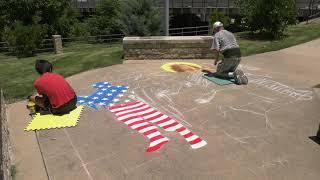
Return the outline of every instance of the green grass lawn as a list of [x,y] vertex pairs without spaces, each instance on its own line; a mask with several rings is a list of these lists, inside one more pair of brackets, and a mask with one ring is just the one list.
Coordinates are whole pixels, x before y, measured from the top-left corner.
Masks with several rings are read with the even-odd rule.
[[[64,48],[64,53],[60,55],[57,55],[53,53],[41,53],[34,57],[18,59],[14,57],[3,54],[0,54],[0,87],[4,90],[5,96],[10,103],[21,99],[33,92],[33,82],[38,76],[34,69],[34,63],[36,59],[45,59],[51,61],[53,64],[56,72],[66,77],[75,74],[92,69],[122,63],[122,44],[115,44],[111,46],[107,44],[89,44],[73,43]],[[274,51],[302,43],[315,39],[320,38],[320,23],[311,23],[313,24],[290,26],[288,29],[286,37],[280,40],[275,41],[265,40],[256,40],[244,38],[245,32],[237,34],[239,43],[244,56],[271,51]]]
[[292,26],[289,27],[286,33],[286,37],[280,40],[276,40],[272,41],[268,40],[255,40],[248,38],[247,38],[242,37],[248,34],[247,32],[237,34],[237,38],[239,42],[243,56],[246,56],[256,54],[273,51],[282,49],[310,41],[315,39],[320,38],[320,24],[319,22],[315,22],[306,25],[300,24]]
[[54,71],[66,77],[88,70],[112,65],[122,63],[122,44],[115,44],[111,46],[106,44],[81,44],[70,44],[64,48],[64,53],[59,55],[52,53],[42,53],[34,57],[18,59],[12,56],[8,56],[0,53],[0,86],[4,91],[5,98],[10,102],[13,102],[21,99],[33,92],[33,81],[36,79],[38,75],[34,69],[34,64],[36,59],[46,59],[53,63]]

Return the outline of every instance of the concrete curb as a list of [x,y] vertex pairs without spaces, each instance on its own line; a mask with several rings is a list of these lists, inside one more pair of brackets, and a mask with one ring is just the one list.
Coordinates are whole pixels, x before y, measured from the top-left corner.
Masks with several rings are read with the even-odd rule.
[[[41,152],[37,141],[36,132],[26,132],[23,130],[27,123],[30,118],[27,111],[25,107],[26,103],[24,102],[19,102],[17,103],[8,105],[7,109],[8,119],[8,123],[10,131],[10,138],[12,145],[14,156],[13,163],[16,169],[16,179],[33,180],[35,179],[40,180],[47,180],[48,178],[41,154]],[[26,111],[20,111],[24,109]]]

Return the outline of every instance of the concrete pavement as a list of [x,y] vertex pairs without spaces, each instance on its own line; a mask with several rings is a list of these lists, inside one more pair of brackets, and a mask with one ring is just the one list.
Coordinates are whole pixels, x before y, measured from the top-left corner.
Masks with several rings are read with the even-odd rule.
[[[253,180],[302,180],[318,180],[320,176],[320,146],[308,138],[316,135],[320,121],[320,102],[311,88],[319,83],[320,52],[320,39],[305,44],[275,52],[272,52],[244,58],[241,67],[249,77],[249,86],[218,86],[203,79],[201,72],[191,73],[171,73],[165,72],[159,67],[167,61],[128,61],[121,65],[117,65],[79,74],[68,79],[79,95],[87,95],[95,91],[90,86],[96,82],[107,81],[115,85],[125,85],[130,87],[121,99],[137,99],[145,102],[167,115],[175,119],[207,142],[207,145],[199,149],[193,149],[178,133],[165,131],[159,127],[160,132],[171,140],[159,150],[152,153],[147,153],[143,150],[149,145],[147,139],[118,120],[111,112],[104,109],[96,110],[86,107],[78,125],[74,128],[58,129],[39,131],[39,142],[44,159],[45,169],[39,152],[33,132],[22,132],[28,118],[24,103],[11,104],[8,112],[12,139],[16,154],[17,170],[17,179],[47,179],[47,174],[51,180],[65,180],[144,179],[176,179]],[[194,60],[191,62],[203,65],[212,65],[212,60]]]

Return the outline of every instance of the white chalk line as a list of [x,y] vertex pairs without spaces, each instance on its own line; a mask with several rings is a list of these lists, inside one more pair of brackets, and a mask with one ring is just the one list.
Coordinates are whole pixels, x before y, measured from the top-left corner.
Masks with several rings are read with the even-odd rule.
[[80,161],[82,166],[83,167],[85,171],[88,176],[89,179],[92,180],[93,180],[93,179],[88,169],[87,168],[87,167],[82,158],[79,152],[76,148],[71,139],[69,133],[65,130],[67,129],[63,129],[67,137],[67,138],[69,141],[72,147]]

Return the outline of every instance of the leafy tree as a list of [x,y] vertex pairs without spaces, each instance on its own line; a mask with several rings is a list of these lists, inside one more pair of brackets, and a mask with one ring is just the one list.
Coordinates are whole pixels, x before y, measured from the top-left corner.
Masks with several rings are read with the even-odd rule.
[[122,27],[122,31],[127,35],[142,36],[159,35],[162,29],[162,22],[160,12],[161,11],[154,6],[154,1],[152,0],[123,0],[121,4],[121,11],[120,22]]
[[7,26],[12,27],[18,21],[24,25],[32,25],[34,17],[38,17],[39,19],[38,23],[47,26],[48,30],[48,36],[57,33],[63,36],[69,36],[73,25],[77,22],[76,15],[71,6],[71,0],[10,0],[0,1],[0,15],[3,14],[3,28]]
[[296,13],[295,0],[237,0],[237,4],[239,5],[242,15],[244,15],[245,21],[250,31],[254,32],[257,31],[260,33],[267,35],[271,38],[279,38],[283,36],[284,32],[289,24],[295,23]]
[[95,15],[88,19],[87,24],[88,22],[88,28],[90,32],[91,35],[108,34],[112,33],[116,33],[120,31],[119,22],[120,8],[120,4],[119,0],[102,0],[97,8],[96,13]]
[[4,40],[8,41],[13,48],[14,52],[21,56],[26,56],[33,55],[35,49],[39,47],[41,40],[46,37],[50,38],[52,34],[59,34],[65,37],[69,36],[73,30],[73,26],[77,23],[76,15],[71,6],[71,0],[6,0],[4,1],[0,1],[0,32],[4,32]]

